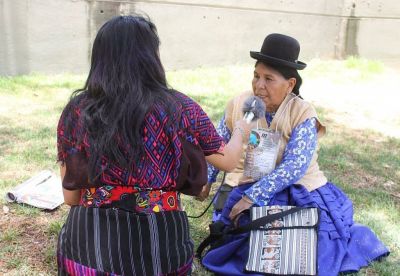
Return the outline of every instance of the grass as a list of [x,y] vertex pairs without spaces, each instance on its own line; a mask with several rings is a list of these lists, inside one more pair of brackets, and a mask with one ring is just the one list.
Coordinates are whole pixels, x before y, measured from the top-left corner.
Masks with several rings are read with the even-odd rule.
[[8,229],[1,234],[0,239],[1,242],[9,243],[13,243],[17,241],[17,239],[20,234],[21,233],[17,230],[19,229]]
[[[379,121],[380,113],[376,113],[374,108],[389,92],[397,89],[394,81],[393,89],[383,89],[376,100],[369,87],[392,81],[386,79],[389,70],[381,62],[354,58],[350,58],[344,61],[329,61],[313,60],[302,74],[305,83],[304,90],[305,98],[312,101],[316,107],[321,119],[328,128],[328,134],[320,141],[319,164],[329,179],[343,189],[353,201],[355,210],[355,220],[370,227],[391,250],[391,255],[386,259],[362,270],[358,275],[400,275],[400,202],[400,141],[399,137],[369,126],[386,126],[392,129],[400,128],[400,120]],[[8,78],[0,77],[0,206],[9,206],[9,212],[0,211],[0,275],[56,275],[55,253],[57,236],[68,213],[68,207],[62,206],[54,212],[44,212],[28,206],[7,203],[3,197],[9,189],[44,169],[58,170],[56,162],[56,136],[55,131],[58,118],[72,91],[82,86],[85,80],[83,75],[33,75]],[[172,71],[167,73],[169,84],[176,89],[186,93],[198,101],[215,123],[223,113],[226,102],[233,96],[241,91],[251,89],[252,66],[230,66],[218,68],[200,68],[193,70]],[[354,116],[342,117],[340,109],[344,104],[354,104],[346,95],[357,93],[359,88],[364,97],[357,97],[357,103],[367,98],[374,100],[361,102],[368,112],[368,127],[354,123]],[[201,219],[190,219],[191,233],[196,245],[207,236],[211,210]],[[187,196],[183,196],[186,211],[192,215],[197,215],[208,205],[208,201],[198,203]],[[331,91],[335,91],[336,103],[329,100],[329,104],[319,99],[328,97]],[[195,275],[211,275],[195,263]],[[320,83],[329,84],[329,93],[320,87]]]
[[[353,130],[345,130],[338,133],[333,133],[324,139],[321,147],[319,159],[322,167],[330,180],[339,185],[353,201],[355,212],[354,220],[369,226],[385,243],[391,249],[391,256],[383,262],[375,263],[361,274],[369,275],[373,274],[382,275],[398,275],[400,271],[399,265],[400,255],[400,238],[398,234],[400,230],[398,222],[400,218],[400,200],[392,195],[400,195],[400,175],[395,173],[400,167],[400,158],[398,153],[400,146],[398,139],[388,138],[376,142],[377,135],[373,133],[359,133]],[[389,188],[384,185],[389,181],[396,183]]]
[[378,77],[385,71],[385,67],[383,63],[379,61],[375,60],[370,60],[362,58],[350,57],[343,61],[335,60],[337,61],[324,62],[320,60],[316,59],[312,61],[308,64],[308,69],[304,71],[303,75],[307,77],[328,78],[335,81],[337,83],[350,83],[356,81],[363,81]]

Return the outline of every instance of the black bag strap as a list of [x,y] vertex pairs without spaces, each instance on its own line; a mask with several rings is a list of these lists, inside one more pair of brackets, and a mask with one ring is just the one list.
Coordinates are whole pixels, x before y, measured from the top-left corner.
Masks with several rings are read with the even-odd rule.
[[266,225],[266,224],[282,218],[288,215],[301,211],[305,207],[293,207],[293,208],[277,213],[261,217],[247,224],[231,230],[230,229],[229,234],[240,234],[251,231],[252,230],[278,230],[276,229],[270,228],[266,229],[262,227]]

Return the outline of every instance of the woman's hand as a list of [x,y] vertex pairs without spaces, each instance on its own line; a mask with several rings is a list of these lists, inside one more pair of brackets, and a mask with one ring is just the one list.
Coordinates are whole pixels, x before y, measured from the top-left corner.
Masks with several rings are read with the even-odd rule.
[[203,201],[208,197],[210,192],[211,186],[211,184],[207,183],[207,184],[203,186],[202,190],[199,195],[195,197],[196,200]]
[[244,210],[248,209],[254,204],[251,200],[251,199],[246,196],[242,196],[244,197],[236,203],[233,207],[229,215],[230,220],[236,222],[237,219],[239,214],[243,212]]
[[229,172],[235,169],[238,165],[240,160],[243,155],[244,146],[248,143],[249,138],[251,130],[256,126],[256,122],[252,122],[249,124],[243,119],[242,119],[235,122],[235,125],[232,131],[232,134],[230,139],[221,152],[206,156],[206,159],[208,163],[221,170]]
[[241,120],[236,121],[233,130],[233,132],[238,131],[241,133],[242,137],[242,142],[246,144],[248,141],[250,135],[251,129],[252,129],[256,126],[254,122],[249,123],[245,122],[247,121],[243,119]]

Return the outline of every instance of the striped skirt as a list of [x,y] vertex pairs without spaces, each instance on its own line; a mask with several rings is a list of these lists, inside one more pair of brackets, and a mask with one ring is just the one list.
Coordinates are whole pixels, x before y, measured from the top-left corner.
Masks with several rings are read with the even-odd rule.
[[193,243],[189,234],[189,227],[186,213],[182,211],[173,211],[145,214],[128,212],[113,208],[88,208],[81,206],[73,206],[70,211],[68,218],[59,235],[57,255],[59,275],[141,275],[145,276],[162,275],[186,275],[190,273],[193,255]]

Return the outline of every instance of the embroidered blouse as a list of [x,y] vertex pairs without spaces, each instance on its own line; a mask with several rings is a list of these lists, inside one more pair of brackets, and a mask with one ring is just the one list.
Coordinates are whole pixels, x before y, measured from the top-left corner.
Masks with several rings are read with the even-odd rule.
[[[304,176],[307,170],[317,146],[317,141],[316,118],[310,118],[294,128],[284,152],[282,162],[270,173],[252,185],[245,193],[250,198],[259,206],[267,205],[272,196],[276,193],[295,183]],[[229,141],[231,134],[225,123],[225,116],[223,116],[217,128],[218,133],[223,137],[225,141]],[[214,182],[219,171],[211,165],[208,165],[208,181],[210,184]],[[275,114],[266,112],[266,118],[269,126]]]
[[[161,106],[155,105],[145,118],[143,126],[143,136],[144,156],[136,167],[131,170],[127,170],[112,162],[105,155],[101,159],[102,172],[100,177],[101,187],[81,190],[81,205],[98,207],[104,204],[108,204],[115,200],[119,200],[125,195],[131,193],[143,194],[143,198],[137,203],[154,203],[147,206],[152,208],[157,207],[154,211],[162,205],[162,201],[170,200],[168,196],[163,196],[164,193],[175,191],[176,181],[180,168],[181,144],[176,132],[172,127],[167,128],[166,122],[167,115]],[[88,159],[90,152],[90,144],[87,132],[84,126],[81,112],[85,106],[86,94],[82,93],[77,100],[70,103],[64,110],[60,118],[57,130],[58,161],[64,163],[68,155],[83,153]],[[186,136],[187,140],[200,146],[205,155],[210,155],[222,150],[224,144],[223,140],[219,135],[207,115],[198,104],[182,93],[176,92],[182,106],[181,111],[180,129],[187,129]],[[158,207],[156,202],[160,202]]]

